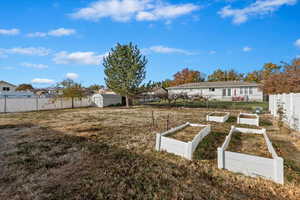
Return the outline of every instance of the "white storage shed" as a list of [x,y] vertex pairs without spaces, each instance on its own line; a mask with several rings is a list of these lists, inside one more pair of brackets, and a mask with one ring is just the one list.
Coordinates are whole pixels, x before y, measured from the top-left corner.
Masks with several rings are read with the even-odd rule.
[[92,100],[95,105],[95,106],[100,107],[104,107],[112,105],[121,104],[122,104],[122,96],[115,94],[95,94],[92,96]]

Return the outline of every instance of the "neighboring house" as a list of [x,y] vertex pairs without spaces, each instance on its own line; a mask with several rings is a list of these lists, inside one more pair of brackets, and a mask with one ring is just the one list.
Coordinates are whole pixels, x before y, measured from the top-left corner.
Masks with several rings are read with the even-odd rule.
[[92,96],[92,100],[95,106],[100,107],[104,107],[112,105],[122,104],[122,97],[120,95],[114,94],[95,94]]
[[35,96],[34,93],[33,93],[29,91],[16,91],[17,86],[14,85],[5,81],[0,81],[0,97],[30,97]]
[[46,97],[48,98],[55,97],[59,96],[63,94],[63,88],[61,87],[47,87],[49,88],[45,88],[35,89],[34,92],[37,96],[42,97]]
[[17,87],[17,86],[14,85],[10,83],[4,81],[0,81],[0,93],[4,93],[15,92]]
[[142,93],[143,94],[138,95],[139,102],[143,103],[147,102],[156,101],[160,100],[162,96],[163,97],[168,96],[168,90],[163,87],[155,87],[150,90],[150,91]]
[[246,101],[263,101],[263,92],[259,88],[259,84],[250,82],[234,81],[221,81],[219,82],[204,82],[190,83],[172,87],[167,88],[169,95],[181,94],[185,93],[189,96],[197,96],[195,95],[206,97],[210,99],[222,100],[227,101],[235,100]]

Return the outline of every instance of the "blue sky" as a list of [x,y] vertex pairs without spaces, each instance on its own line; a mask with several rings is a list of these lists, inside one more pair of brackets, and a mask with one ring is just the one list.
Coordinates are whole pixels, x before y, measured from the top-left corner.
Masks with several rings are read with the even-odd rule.
[[269,62],[279,63],[281,61],[288,61],[300,55],[300,5],[299,0],[219,0],[203,1],[181,0],[81,0],[76,1],[56,0],[45,0],[41,1],[31,0],[22,1],[18,0],[7,0],[0,3],[0,79],[16,84],[25,83],[31,83],[36,87],[46,87],[69,77],[87,86],[91,84],[104,84],[104,77],[101,58],[118,42],[122,44],[132,42],[142,49],[149,61],[147,68],[147,80],[161,81],[167,78],[171,78],[174,73],[186,67],[209,74],[218,68],[227,69],[234,69],[240,72],[247,72],[261,68],[264,63]]

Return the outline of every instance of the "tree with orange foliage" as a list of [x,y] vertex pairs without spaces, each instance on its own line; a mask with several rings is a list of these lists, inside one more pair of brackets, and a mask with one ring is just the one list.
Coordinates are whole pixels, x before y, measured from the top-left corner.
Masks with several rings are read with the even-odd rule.
[[200,82],[204,81],[204,78],[202,73],[196,70],[191,70],[187,68],[186,68],[181,71],[173,75],[174,79],[170,83],[171,86],[175,86],[188,83]]
[[283,71],[272,74],[266,79],[263,82],[262,88],[265,93],[268,94],[293,93],[299,93],[300,91],[300,59],[294,59],[291,64],[285,64],[284,69]]

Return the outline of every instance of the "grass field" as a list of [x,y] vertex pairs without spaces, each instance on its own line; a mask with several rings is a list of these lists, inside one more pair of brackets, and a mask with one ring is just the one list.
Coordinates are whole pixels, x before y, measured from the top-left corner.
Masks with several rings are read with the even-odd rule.
[[[212,126],[212,133],[205,137],[194,153],[194,160],[190,161],[171,154],[155,151],[155,133],[165,131],[167,127],[175,127],[186,122],[208,124],[204,121],[207,113],[220,110],[210,110],[199,108],[172,108],[139,106],[130,109],[120,108],[107,108],[103,109],[93,108],[9,114],[0,114],[0,199],[65,199],[192,199],[270,199],[274,200],[289,199],[300,199],[300,140],[287,135],[278,134],[278,129],[273,126],[268,116],[262,116],[263,123],[278,154],[285,159],[285,184],[281,185],[259,178],[248,177],[217,168],[217,147],[221,146],[231,126],[235,124],[238,111],[232,111],[230,119],[225,124],[209,122]],[[240,145],[241,141],[236,137],[235,145]],[[152,111],[155,119],[152,118]]]

